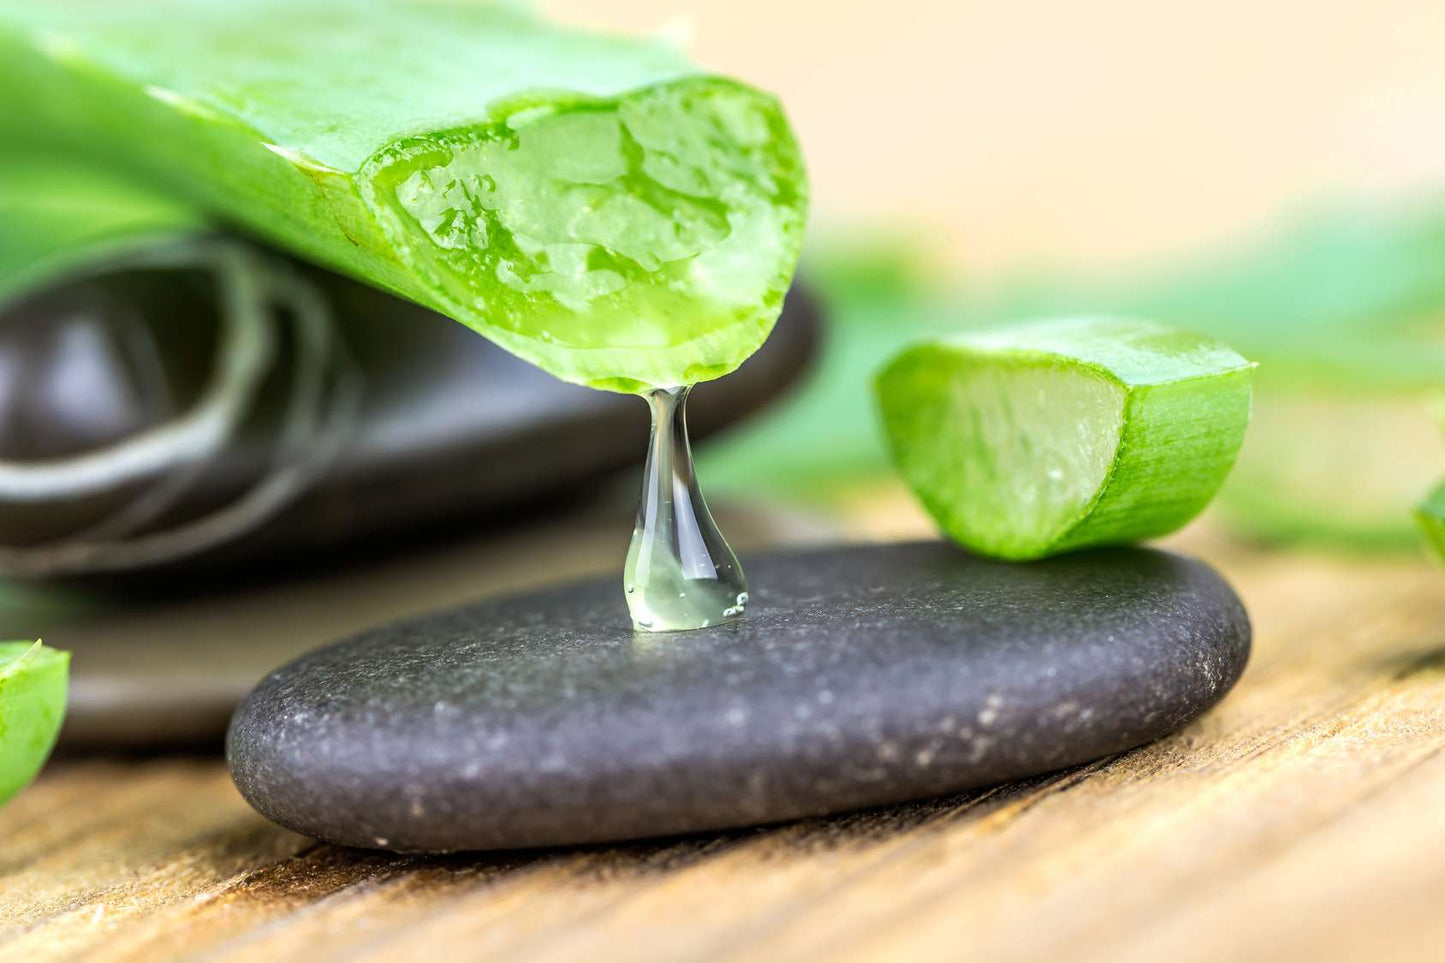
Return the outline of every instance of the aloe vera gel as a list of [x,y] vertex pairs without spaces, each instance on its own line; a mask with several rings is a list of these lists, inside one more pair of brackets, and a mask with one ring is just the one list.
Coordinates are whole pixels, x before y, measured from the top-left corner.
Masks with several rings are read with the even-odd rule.
[[742,617],[749,597],[741,566],[713,520],[696,480],[686,425],[685,406],[689,387],[655,389],[644,395],[652,410],[652,428],[644,479],[634,532],[624,571],[625,592],[634,627],[641,631],[661,632],[703,628]]

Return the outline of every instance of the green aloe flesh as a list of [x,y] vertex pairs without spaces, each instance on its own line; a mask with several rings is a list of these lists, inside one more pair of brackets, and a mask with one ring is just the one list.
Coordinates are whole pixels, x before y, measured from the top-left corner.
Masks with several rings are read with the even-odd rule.
[[145,4],[0,0],[0,101],[27,108],[0,112],[0,144],[42,143],[102,159],[300,254],[446,313],[562,379],[618,391],[683,384],[720,376],[736,367],[767,338],[797,263],[808,188],[798,146],[775,99],[737,81],[700,72],[668,45],[560,29],[514,6],[450,0],[256,0],[151,0]]
[[946,533],[973,552],[1024,561],[1091,545],[1125,543],[1166,534],[1184,525],[1205,507],[1224,482],[1242,442],[1250,412],[1253,366],[1221,342],[1133,320],[1083,319],[1030,324],[930,341],[901,351],[877,377],[877,394],[886,433],[899,471]]
[[68,679],[69,653],[46,647],[39,642],[0,642],[0,804],[6,802],[28,784],[40,770],[54,745],[64,716]]

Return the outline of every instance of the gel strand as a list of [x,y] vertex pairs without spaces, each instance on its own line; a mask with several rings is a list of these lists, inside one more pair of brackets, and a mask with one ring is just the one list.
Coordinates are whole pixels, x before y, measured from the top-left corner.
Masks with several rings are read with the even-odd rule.
[[746,580],[736,557],[718,529],[697,484],[686,426],[685,404],[691,386],[650,390],[644,394],[652,413],[651,438],[634,531],[623,575],[626,598],[635,630],[649,632],[678,631],[709,627],[742,617],[748,600]]

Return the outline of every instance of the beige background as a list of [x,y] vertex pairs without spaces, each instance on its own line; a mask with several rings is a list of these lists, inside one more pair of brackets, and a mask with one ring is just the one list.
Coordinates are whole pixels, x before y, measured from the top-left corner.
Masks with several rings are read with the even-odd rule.
[[693,53],[704,65],[745,78],[781,94],[804,141],[816,185],[815,231],[835,230],[838,225],[905,222],[938,233],[946,260],[983,276],[1019,266],[1109,266],[1235,239],[1324,195],[1406,193],[1445,182],[1445,4],[1438,0],[1218,0],[1202,3],[1138,0],[993,2],[730,0],[544,0],[546,11],[570,22],[634,31],[691,29]]

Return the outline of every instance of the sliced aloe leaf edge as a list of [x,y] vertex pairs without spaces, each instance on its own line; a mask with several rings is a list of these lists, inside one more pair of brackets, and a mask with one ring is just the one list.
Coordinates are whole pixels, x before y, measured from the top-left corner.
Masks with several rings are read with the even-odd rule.
[[877,375],[876,390],[886,436],[902,476],[946,533],[973,552],[1024,561],[1091,545],[1126,543],[1168,534],[1194,518],[1216,494],[1235,460],[1249,419],[1253,365],[1218,341],[1140,321],[1104,318],[1043,322],[934,340],[904,349]]

